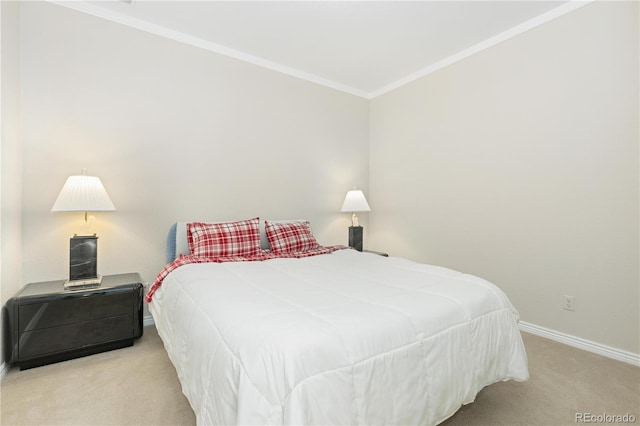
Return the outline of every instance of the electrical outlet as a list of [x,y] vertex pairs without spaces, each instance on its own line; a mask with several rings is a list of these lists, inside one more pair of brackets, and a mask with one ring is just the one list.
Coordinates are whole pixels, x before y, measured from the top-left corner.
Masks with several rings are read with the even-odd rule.
[[575,311],[575,298],[574,296],[570,296],[564,295],[563,298],[563,309],[571,311]]

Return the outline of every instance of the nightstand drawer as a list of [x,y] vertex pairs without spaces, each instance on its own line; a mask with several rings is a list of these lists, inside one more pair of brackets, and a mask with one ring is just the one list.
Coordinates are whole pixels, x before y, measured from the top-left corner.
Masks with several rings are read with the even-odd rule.
[[92,345],[106,343],[124,339],[132,338],[134,326],[133,315],[127,315],[73,324],[52,328],[25,332],[20,336],[18,354],[20,359],[25,360]]
[[73,290],[65,289],[63,280],[32,283],[27,284],[13,297],[7,301],[4,310],[5,322],[4,345],[4,358],[12,364],[24,369],[134,345],[134,339],[141,337],[143,333],[143,287],[139,274],[135,273],[102,276],[101,285],[93,287]]
[[22,305],[18,307],[18,332],[30,331],[94,320],[102,318],[131,314],[134,308],[135,293],[130,291],[110,294],[95,293],[90,295],[82,296],[47,302],[41,302]]

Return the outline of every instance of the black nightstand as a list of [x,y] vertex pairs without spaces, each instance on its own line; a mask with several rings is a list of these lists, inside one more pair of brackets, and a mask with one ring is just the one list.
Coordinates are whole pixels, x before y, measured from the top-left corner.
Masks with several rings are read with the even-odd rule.
[[63,280],[27,284],[12,298],[8,301],[4,309],[5,321],[5,359],[24,369],[61,361],[133,345],[134,339],[142,336],[143,330],[142,323],[143,319],[142,310],[143,286],[139,273],[124,274],[103,276],[101,286],[78,290],[64,290]]
[[387,253],[375,251],[369,250],[363,250],[363,252],[370,253],[378,255],[385,257],[388,257],[389,255]]

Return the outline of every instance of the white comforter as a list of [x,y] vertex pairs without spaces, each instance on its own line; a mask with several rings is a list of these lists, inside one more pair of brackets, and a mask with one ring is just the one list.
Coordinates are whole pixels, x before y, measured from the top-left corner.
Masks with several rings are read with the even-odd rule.
[[170,273],[149,304],[158,330],[200,425],[225,424],[437,424],[452,415],[462,404],[470,403],[484,386],[504,379],[527,380],[528,374],[526,355],[517,324],[518,314],[502,291],[485,280],[443,268],[344,249],[330,254],[298,259],[276,259],[259,262],[189,264]]

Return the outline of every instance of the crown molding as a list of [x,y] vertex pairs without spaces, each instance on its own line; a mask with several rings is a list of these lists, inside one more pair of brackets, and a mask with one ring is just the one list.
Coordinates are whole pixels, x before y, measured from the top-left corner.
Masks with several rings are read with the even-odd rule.
[[81,1],[46,0],[50,3],[65,7],[123,25],[206,50],[294,77],[314,83],[363,98],[368,98],[368,93],[359,90],[300,70],[277,63],[193,36],[142,20],[102,8],[93,4]]
[[375,98],[388,92],[408,84],[414,81],[460,61],[512,38],[584,6],[596,0],[571,0],[562,5],[536,17],[522,23],[473,46],[470,47],[407,76],[374,92],[369,94],[369,99]]
[[119,13],[108,10],[84,1],[62,0],[47,0],[48,2],[120,24],[229,57],[336,90],[370,100],[396,89],[487,49],[591,3],[596,0],[571,0],[564,4],[516,26],[409,75],[386,86],[372,92],[367,92],[290,67],[196,37],[155,24]]

